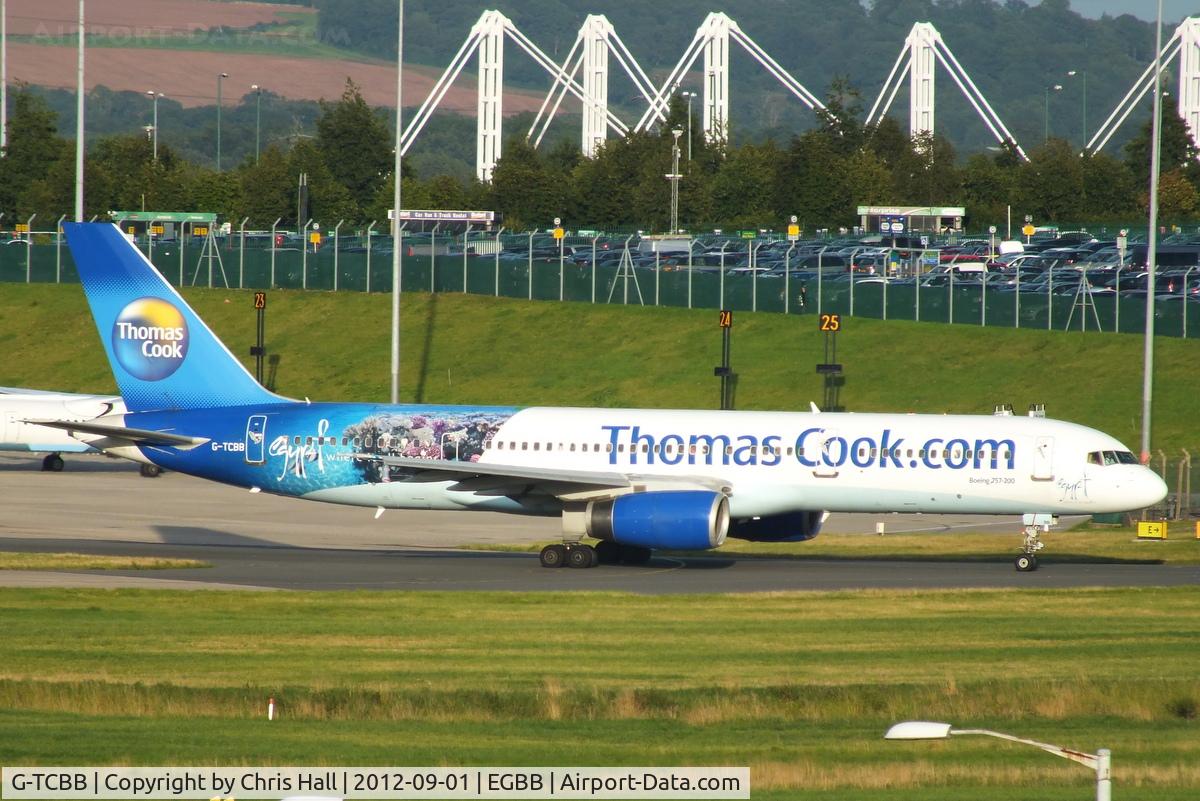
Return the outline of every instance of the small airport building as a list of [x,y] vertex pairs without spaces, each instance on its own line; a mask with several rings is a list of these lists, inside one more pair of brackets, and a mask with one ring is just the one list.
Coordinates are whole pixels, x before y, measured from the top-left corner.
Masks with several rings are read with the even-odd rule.
[[866,233],[892,234],[961,232],[965,215],[965,207],[918,207],[896,206],[858,206],[857,210],[862,231]]

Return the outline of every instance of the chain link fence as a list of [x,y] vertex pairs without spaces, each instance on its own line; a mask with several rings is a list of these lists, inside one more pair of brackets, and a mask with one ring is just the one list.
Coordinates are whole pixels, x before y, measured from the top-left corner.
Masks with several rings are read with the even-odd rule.
[[[542,300],[649,305],[797,314],[835,313],[870,318],[1043,329],[1140,333],[1145,329],[1145,293],[1091,292],[1086,280],[1055,286],[1054,281],[996,284],[951,271],[930,277],[936,259],[918,251],[902,262],[893,262],[877,275],[848,271],[846,257],[818,252],[797,256],[790,247],[779,261],[778,244],[772,270],[758,265],[764,239],[729,243],[719,252],[706,252],[702,240],[689,240],[690,250],[670,253],[644,253],[627,239],[569,238],[555,242],[542,233],[446,235],[435,232],[405,235],[401,260],[402,290],[408,292],[454,292]],[[392,287],[392,246],[390,237],[339,236],[315,244],[280,234],[235,234],[223,237],[188,237],[173,241],[137,240],[140,248],[168,280],[177,285],[260,289],[283,288],[327,291],[390,292]],[[74,264],[61,235],[35,232],[0,245],[0,282],[77,282]],[[1155,302],[1155,331],[1160,335],[1186,338],[1200,336],[1200,271],[1184,279],[1184,291]]]

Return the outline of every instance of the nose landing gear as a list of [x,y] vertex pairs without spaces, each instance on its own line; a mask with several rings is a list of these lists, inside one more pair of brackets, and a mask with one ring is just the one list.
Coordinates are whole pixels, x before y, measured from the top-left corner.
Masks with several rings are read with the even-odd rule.
[[1050,527],[1058,523],[1057,515],[1037,514],[1025,514],[1023,518],[1024,530],[1024,537],[1022,545],[1022,552],[1014,561],[1015,569],[1020,572],[1031,572],[1037,570],[1038,566],[1037,552],[1044,548],[1045,544],[1040,539],[1040,534],[1049,531]]

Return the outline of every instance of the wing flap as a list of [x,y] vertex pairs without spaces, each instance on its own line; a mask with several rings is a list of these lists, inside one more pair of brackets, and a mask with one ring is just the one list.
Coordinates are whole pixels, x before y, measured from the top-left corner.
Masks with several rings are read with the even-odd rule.
[[567,499],[602,497],[634,492],[687,488],[702,488],[730,494],[730,487],[726,483],[706,477],[692,476],[659,476],[498,464],[494,463],[400,457],[375,454],[356,454],[349,458],[377,461],[385,465],[415,471],[417,479],[455,480],[453,490],[498,495],[541,493]]
[[460,476],[464,479],[482,477],[515,479],[524,483],[535,482],[568,482],[572,484],[586,484],[601,487],[622,488],[632,486],[628,477],[620,473],[561,470],[515,465],[510,465],[438,459],[424,459],[371,454],[356,454],[353,458],[379,461],[389,466],[419,471],[435,472],[445,477]]

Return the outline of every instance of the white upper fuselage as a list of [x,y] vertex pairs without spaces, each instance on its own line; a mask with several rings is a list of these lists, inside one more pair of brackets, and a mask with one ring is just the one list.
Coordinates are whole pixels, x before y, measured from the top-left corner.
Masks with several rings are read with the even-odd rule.
[[1089,452],[1128,452],[1115,438],[1077,424],[1044,418],[1010,416],[680,411],[553,408],[529,408],[505,423],[480,461],[580,470],[611,470],[647,477],[707,477],[730,486],[730,512],[736,517],[770,515],[801,509],[849,512],[1092,513],[1129,510],[1158,502],[1166,489],[1156,474],[1139,464],[1089,464]]

